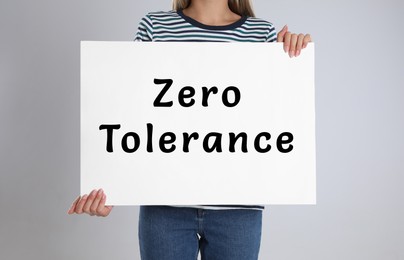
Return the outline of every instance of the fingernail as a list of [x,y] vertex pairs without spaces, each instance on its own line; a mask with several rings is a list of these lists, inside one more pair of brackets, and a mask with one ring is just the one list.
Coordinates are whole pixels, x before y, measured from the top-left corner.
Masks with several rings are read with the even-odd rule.
[[291,51],[290,53],[291,57],[294,57],[295,55],[295,51]]
[[88,195],[87,194],[82,197],[83,200],[87,199]]
[[289,46],[285,46],[285,53],[289,52]]
[[300,55],[300,51],[298,49],[296,52],[296,57]]

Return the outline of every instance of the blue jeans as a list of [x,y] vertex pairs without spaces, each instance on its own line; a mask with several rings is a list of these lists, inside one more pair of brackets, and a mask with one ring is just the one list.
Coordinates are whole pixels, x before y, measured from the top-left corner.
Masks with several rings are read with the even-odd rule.
[[260,246],[262,222],[262,210],[239,209],[231,210],[212,210],[163,206],[141,206],[139,218],[139,237],[141,260],[196,260],[200,249],[202,260],[257,260]]

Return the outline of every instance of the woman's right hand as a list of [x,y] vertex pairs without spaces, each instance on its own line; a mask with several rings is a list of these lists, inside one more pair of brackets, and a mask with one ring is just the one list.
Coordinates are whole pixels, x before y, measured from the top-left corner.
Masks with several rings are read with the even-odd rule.
[[106,196],[101,188],[98,190],[94,190],[88,195],[79,196],[73,203],[68,211],[68,214],[75,214],[73,213],[79,214],[86,213],[92,216],[100,216],[104,217],[108,216],[114,206],[105,206]]

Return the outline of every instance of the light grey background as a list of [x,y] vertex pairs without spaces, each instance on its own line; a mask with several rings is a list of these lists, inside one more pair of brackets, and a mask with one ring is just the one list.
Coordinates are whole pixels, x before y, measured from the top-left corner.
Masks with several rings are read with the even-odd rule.
[[[404,259],[404,193],[402,189],[404,182],[404,89],[403,18],[404,2],[400,0],[340,0],[276,1],[254,0],[257,16],[273,22],[279,30],[286,22],[292,32],[310,32],[316,43],[317,178],[318,204],[314,206],[270,206],[265,210],[260,260],[311,259],[367,259]],[[137,233],[138,207],[116,207],[108,218],[97,218],[86,216],[67,216],[66,211],[79,192],[79,40],[133,40],[140,17],[149,11],[170,9],[170,0],[138,1],[117,1],[1,0],[0,5],[0,249],[0,259],[139,259]]]

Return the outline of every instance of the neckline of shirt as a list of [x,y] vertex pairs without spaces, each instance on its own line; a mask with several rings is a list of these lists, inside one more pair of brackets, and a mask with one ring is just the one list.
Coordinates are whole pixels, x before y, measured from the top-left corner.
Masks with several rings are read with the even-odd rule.
[[247,20],[247,16],[240,16],[242,17],[238,20],[230,24],[226,25],[215,26],[213,25],[208,25],[201,23],[194,19],[190,17],[185,15],[182,11],[183,10],[177,10],[177,14],[181,16],[184,20],[191,24],[195,26],[203,29],[214,30],[229,30],[234,29],[242,25]]

